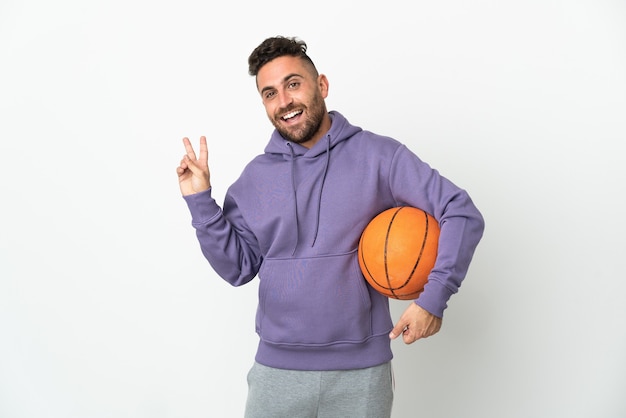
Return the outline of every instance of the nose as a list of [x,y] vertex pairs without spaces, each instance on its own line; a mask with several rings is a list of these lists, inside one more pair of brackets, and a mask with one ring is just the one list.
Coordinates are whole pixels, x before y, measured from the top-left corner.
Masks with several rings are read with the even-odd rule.
[[278,98],[279,100],[279,104],[280,108],[286,108],[293,102],[293,98],[292,97],[288,92],[284,91],[283,92],[279,94]]

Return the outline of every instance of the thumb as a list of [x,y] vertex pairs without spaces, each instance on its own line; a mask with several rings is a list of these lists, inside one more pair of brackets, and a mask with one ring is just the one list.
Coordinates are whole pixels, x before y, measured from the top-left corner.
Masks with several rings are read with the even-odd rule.
[[399,336],[404,332],[408,325],[409,324],[401,319],[400,320],[394,327],[390,333],[389,336],[390,339],[395,339]]
[[186,163],[187,167],[194,175],[201,176],[202,174],[202,169],[198,166],[196,162],[198,160],[192,160],[188,155],[184,155],[184,162]]
[[193,159],[186,155],[185,154],[184,161],[187,170],[188,169],[191,172],[190,185],[194,193],[197,193],[206,190],[210,188],[210,174],[208,170],[208,166],[204,167],[198,164],[198,161]]
[[188,168],[194,176],[202,179],[208,181],[210,176],[208,165],[202,163],[189,157],[188,155],[185,155],[184,160],[186,163]]

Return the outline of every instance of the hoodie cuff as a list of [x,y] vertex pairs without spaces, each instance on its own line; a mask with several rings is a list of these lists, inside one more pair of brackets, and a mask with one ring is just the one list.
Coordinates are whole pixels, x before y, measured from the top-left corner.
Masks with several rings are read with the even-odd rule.
[[453,293],[452,291],[437,281],[430,280],[426,285],[423,291],[418,298],[414,300],[415,303],[430,313],[442,319],[444,310],[447,308],[447,301],[449,300]]
[[210,220],[222,211],[216,201],[212,198],[211,193],[212,189],[210,187],[208,190],[197,193],[191,195],[183,196],[191,214],[193,224],[207,224]]

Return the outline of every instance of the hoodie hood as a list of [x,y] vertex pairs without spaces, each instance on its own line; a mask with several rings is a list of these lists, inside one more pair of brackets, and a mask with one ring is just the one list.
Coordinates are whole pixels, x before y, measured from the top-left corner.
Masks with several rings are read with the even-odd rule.
[[270,154],[279,154],[283,155],[285,159],[291,159],[293,156],[298,157],[303,156],[306,158],[315,158],[327,153],[328,148],[332,149],[337,144],[348,139],[355,134],[363,130],[356,126],[350,125],[346,118],[337,111],[330,111],[329,115],[331,119],[331,127],[327,133],[310,149],[287,140],[276,130],[274,130],[264,152]]
[[295,243],[293,248],[292,255],[295,253],[300,243],[300,221],[298,207],[297,169],[295,161],[299,158],[313,159],[324,158],[324,167],[318,180],[318,186],[316,200],[315,228],[311,247],[315,245],[319,229],[322,196],[327,173],[331,158],[331,150],[338,144],[348,139],[363,129],[349,124],[346,118],[338,112],[330,110],[329,115],[331,119],[331,127],[327,133],[310,149],[296,143],[287,140],[276,130],[273,131],[269,142],[265,149],[265,154],[279,154],[286,160],[291,161],[291,183],[294,201],[294,212],[296,228],[295,233]]

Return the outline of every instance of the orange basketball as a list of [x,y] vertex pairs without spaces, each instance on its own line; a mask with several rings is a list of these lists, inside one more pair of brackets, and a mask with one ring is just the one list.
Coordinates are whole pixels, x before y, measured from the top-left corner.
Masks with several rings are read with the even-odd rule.
[[404,300],[415,299],[422,291],[436,260],[439,235],[439,225],[433,216],[422,210],[414,207],[403,206],[389,209],[384,211],[375,217],[366,227],[361,236],[358,249],[359,264],[365,278],[372,287],[382,294],[391,298]]

